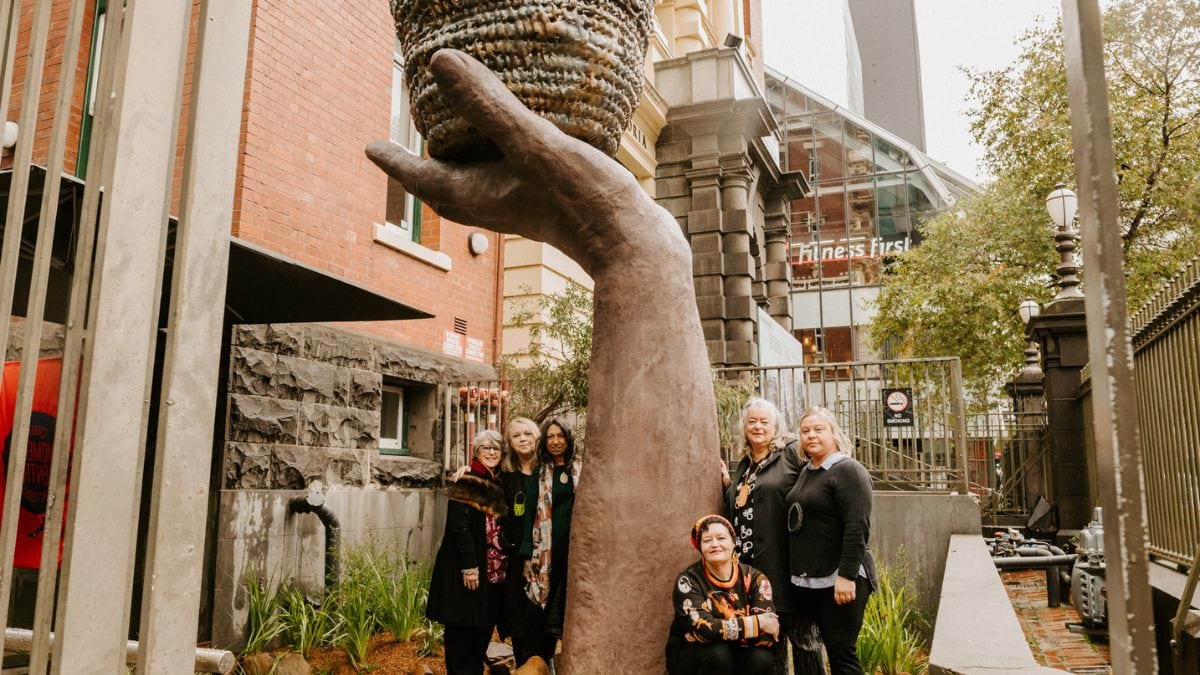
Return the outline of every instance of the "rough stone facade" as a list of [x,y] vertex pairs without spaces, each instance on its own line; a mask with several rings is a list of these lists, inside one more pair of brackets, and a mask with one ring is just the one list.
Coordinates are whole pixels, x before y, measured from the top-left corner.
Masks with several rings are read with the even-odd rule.
[[692,246],[695,291],[711,362],[717,366],[758,366],[757,339],[758,307],[762,307],[787,330],[791,331],[791,280],[789,264],[790,202],[805,189],[802,176],[781,172],[775,150],[762,139],[778,136],[778,129],[765,100],[753,92],[750,74],[734,49],[710,49],[656,64],[658,86],[671,107],[657,145],[656,193],[658,202],[675,216]]
[[[229,489],[304,489],[319,481],[322,485],[341,488],[429,486],[441,479],[441,467],[434,449],[442,447],[438,387],[441,382],[468,379],[494,379],[494,369],[445,358],[430,352],[326,326],[288,324],[235,327],[229,356],[227,417],[222,487]],[[386,380],[427,386],[426,401],[414,401],[409,433],[418,437],[413,458],[379,454],[381,391]]]

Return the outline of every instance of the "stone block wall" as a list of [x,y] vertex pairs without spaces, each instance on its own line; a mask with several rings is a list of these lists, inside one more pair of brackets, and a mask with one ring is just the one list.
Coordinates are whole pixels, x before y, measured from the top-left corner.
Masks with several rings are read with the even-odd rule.
[[[319,481],[323,486],[373,488],[428,486],[437,482],[441,475],[440,460],[439,382],[470,378],[491,379],[496,375],[491,368],[455,361],[430,352],[326,326],[294,325],[238,326],[233,331],[229,356],[228,399],[222,484],[225,489],[304,489]],[[414,394],[408,401],[413,457],[385,456],[379,453],[380,411],[384,381],[407,385]]]
[[[292,498],[305,495],[305,491],[277,490],[223,490],[218,504],[223,517],[217,535],[212,638],[215,647],[237,649],[243,645],[248,611],[244,580],[249,573],[267,581],[273,587],[283,583],[295,583],[312,598],[322,598],[324,570],[324,531],[316,515],[289,513],[288,503]],[[332,489],[326,493],[326,504],[339,520],[342,546],[349,547],[370,542],[382,547],[397,547],[415,559],[431,562],[444,529],[446,501],[441,491],[426,489],[394,489],[390,490]]]

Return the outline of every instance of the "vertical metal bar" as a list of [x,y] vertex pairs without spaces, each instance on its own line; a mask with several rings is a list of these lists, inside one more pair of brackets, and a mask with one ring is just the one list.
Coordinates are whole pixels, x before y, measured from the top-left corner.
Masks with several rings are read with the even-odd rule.
[[[950,363],[951,387],[951,399],[952,413],[955,419],[954,434],[958,467],[961,472],[961,478],[959,485],[960,494],[969,494],[969,480],[966,468],[967,464],[966,430],[965,419],[965,406],[961,362],[955,357]],[[947,453],[947,464],[949,464],[949,453]]]
[[[10,459],[4,509],[12,518],[6,518],[2,529],[3,563],[0,577],[7,582],[0,585],[0,626],[7,626],[19,499],[24,476],[30,417],[39,361],[45,303],[49,282],[50,265],[57,219],[61,181],[75,80],[74,73],[78,51],[68,46],[78,44],[82,30],[84,2],[79,0],[72,5],[69,15],[62,61],[51,132],[27,307],[26,331],[21,361],[17,395],[14,407]],[[69,401],[58,413],[58,427],[71,426],[72,412]],[[45,575],[53,575],[57,570],[57,547],[51,557],[43,556]],[[43,42],[31,46],[44,55],[46,33],[37,35]],[[58,531],[61,520],[47,520],[48,528]],[[9,221],[13,230],[21,231],[19,221]],[[0,634],[0,649],[5,637]],[[46,516],[52,515],[48,506]]]
[[199,592],[211,454],[194,450],[212,446],[212,417],[216,402],[236,164],[246,63],[252,0],[205,0],[201,3],[178,228],[176,240],[155,465],[151,503],[139,651],[139,672],[185,672],[193,666],[199,607]]
[[[42,222],[36,241],[34,267],[26,313],[31,315],[25,342],[27,351],[23,354],[9,448],[4,513],[0,529],[0,627],[7,626],[13,562],[24,474],[33,395],[40,344],[41,323],[47,280],[38,277],[38,271],[47,278],[53,238],[52,225]],[[6,353],[14,300],[21,239],[30,178],[32,153],[45,60],[52,0],[41,0],[36,7],[31,32],[22,103],[18,119],[20,124],[5,223],[4,246],[0,261],[0,353]],[[57,184],[57,176],[46,175],[44,182]],[[0,634],[0,652],[3,648],[4,636]],[[28,343],[31,336],[34,340],[31,351]]]
[[[0,253],[0,354],[4,354],[7,349],[23,229],[31,171],[32,156],[43,77],[52,1],[39,0],[32,21],[21,105],[18,115],[19,130],[13,160],[13,167],[4,223],[3,249]],[[5,71],[5,93],[10,89],[11,67]],[[6,118],[8,102],[6,97],[0,111]],[[16,35],[9,34],[10,48],[15,47]],[[11,17],[15,25],[21,22],[17,12]],[[0,586],[8,586],[6,576]],[[18,419],[14,419],[14,426],[23,423]],[[18,493],[21,484],[17,482]]]
[[1148,575],[1146,504],[1136,402],[1134,397],[1132,353],[1128,329],[1119,209],[1105,75],[1102,21],[1098,0],[1063,0],[1063,33],[1075,164],[1081,214],[1089,353],[1092,370],[1093,422],[1104,518],[1112,666],[1116,673],[1157,673],[1153,607]]
[[[86,413],[87,397],[76,397],[80,387],[80,373],[83,368],[83,343],[86,330],[86,319],[103,172],[98,170],[85,188],[79,218],[78,236],[72,262],[72,278],[64,336],[63,363],[57,410],[64,411],[74,407],[74,414],[68,417],[61,416],[56,428],[55,445],[56,451],[51,460],[49,490],[45,523],[62,523],[68,473],[75,460],[64,448],[72,447],[76,420]],[[57,566],[42,566],[38,579],[33,638],[30,651],[30,673],[46,673],[58,573]],[[99,96],[95,115],[97,133],[91,134],[89,154],[101,168],[110,164],[111,144],[106,143],[108,134],[101,132],[109,127],[107,120],[111,109],[111,97]],[[102,92],[112,92],[116,48],[105,51],[102,56],[98,80],[92,86]],[[47,527],[43,540],[41,560],[58,560],[62,526]],[[123,27],[123,10],[110,11],[109,34],[112,45],[119,45]]]
[[18,38],[22,0],[0,0],[0,110],[6,119],[10,105],[11,87],[15,63],[16,47]]
[[444,397],[442,433],[443,437],[443,466],[445,471],[450,471],[450,461],[451,439],[454,421],[453,416],[451,393],[451,387],[450,383],[443,383]]
[[125,601],[129,591],[133,526],[137,518],[144,404],[147,376],[152,366],[151,336],[161,290],[154,282],[162,267],[161,243],[168,186],[172,179],[178,99],[191,3],[128,0],[114,74],[115,91],[105,144],[109,145],[102,173],[108,183],[100,215],[92,309],[82,382],[88,403],[80,418],[72,477],[73,506],[69,509],[59,605],[58,638],[54,645],[53,672],[119,671],[125,667]]

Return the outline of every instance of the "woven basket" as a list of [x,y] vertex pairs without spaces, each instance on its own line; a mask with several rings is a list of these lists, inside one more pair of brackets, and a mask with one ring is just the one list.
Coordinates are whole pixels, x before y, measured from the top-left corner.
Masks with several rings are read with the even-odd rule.
[[455,48],[473,55],[497,74],[525,105],[566,132],[611,155],[616,152],[622,134],[640,100],[645,53],[652,20],[653,0],[391,0],[397,33],[405,59],[405,73],[410,89],[414,119],[431,156],[444,159],[472,159],[498,155],[495,146],[471,127],[445,103],[427,69],[430,58],[440,48]]

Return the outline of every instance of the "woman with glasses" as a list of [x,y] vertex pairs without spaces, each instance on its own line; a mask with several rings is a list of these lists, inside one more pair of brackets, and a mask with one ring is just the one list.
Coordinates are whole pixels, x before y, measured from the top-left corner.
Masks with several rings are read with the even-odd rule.
[[532,655],[541,656],[548,664],[552,659],[562,632],[565,610],[571,519],[582,462],[576,455],[575,441],[570,425],[563,418],[555,416],[548,419],[542,425],[537,451],[541,466],[530,478],[528,493],[536,496],[535,501],[526,507],[525,528],[520,551],[524,564],[527,596],[539,612],[525,626]]
[[503,440],[498,432],[486,429],[474,438],[474,458],[467,473],[447,486],[448,505],[445,530],[434,564],[426,613],[428,619],[445,624],[444,640],[447,675],[482,675],[488,645],[494,628],[504,613],[504,584],[508,569],[508,555],[505,551],[501,533],[501,520],[506,513],[505,494],[499,482],[499,467],[503,454]]

